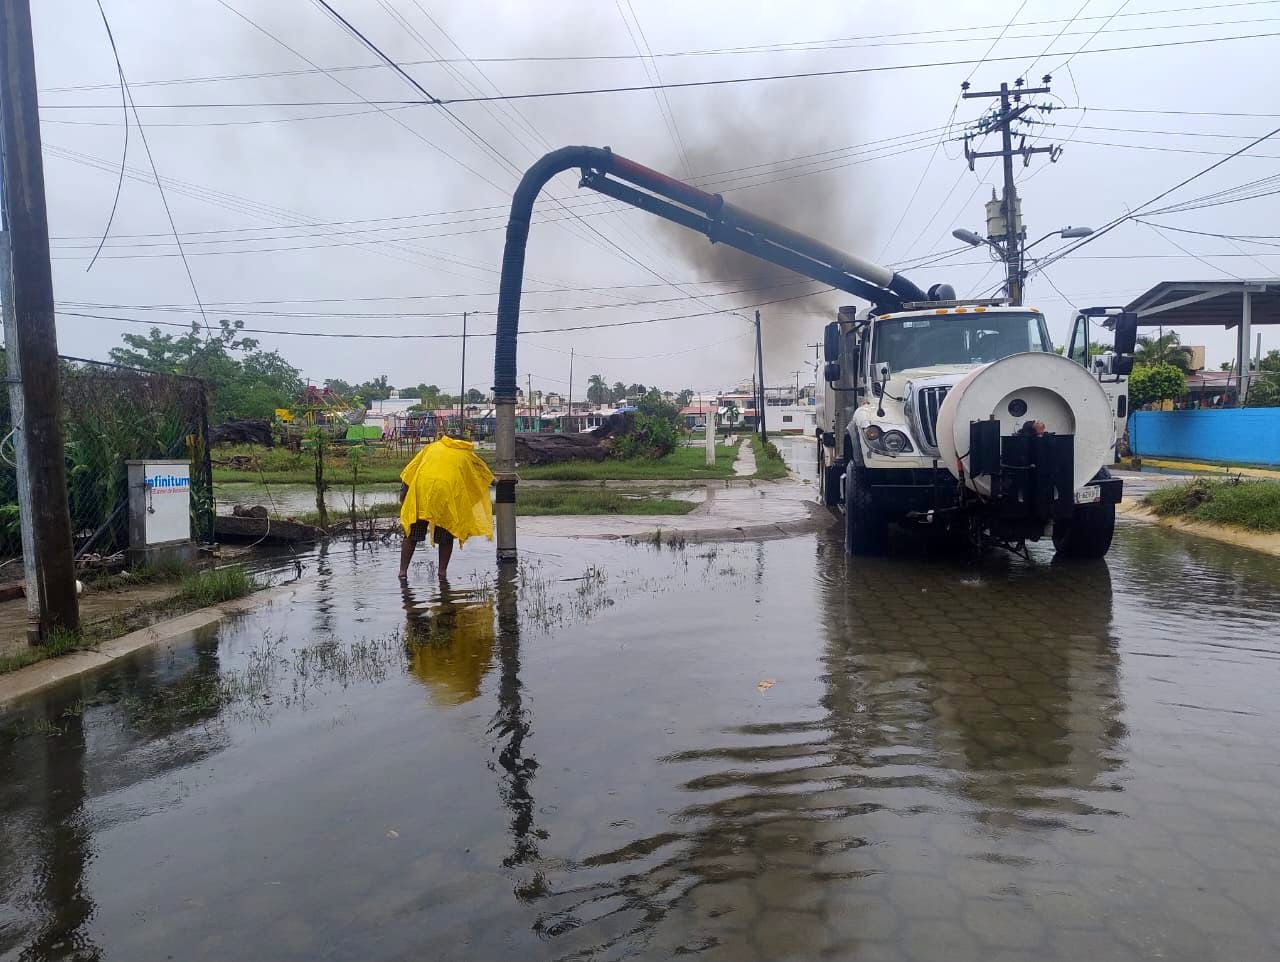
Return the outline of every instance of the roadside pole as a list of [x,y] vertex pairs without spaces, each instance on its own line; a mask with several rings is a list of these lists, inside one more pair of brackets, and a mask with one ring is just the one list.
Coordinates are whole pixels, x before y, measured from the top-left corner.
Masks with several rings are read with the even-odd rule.
[[463,312],[461,351],[461,366],[459,408],[459,424],[458,431],[460,436],[465,436],[465,416],[466,390],[466,347],[468,312]]
[[715,413],[709,410],[706,404],[702,402],[701,406],[703,410],[705,422],[706,465],[713,468],[716,462],[715,441]]
[[755,325],[758,384],[758,426],[761,443],[767,443],[767,435],[765,411],[766,405],[766,396],[763,369],[761,326],[760,310],[755,310]]
[[2,0],[0,8],[0,176],[3,182],[3,226],[6,233],[4,273],[6,351],[18,468],[19,496],[29,613],[34,595],[36,622],[28,624],[28,641],[39,642],[55,628],[77,631],[79,624],[72,536],[67,497],[60,387],[34,57],[29,0]]

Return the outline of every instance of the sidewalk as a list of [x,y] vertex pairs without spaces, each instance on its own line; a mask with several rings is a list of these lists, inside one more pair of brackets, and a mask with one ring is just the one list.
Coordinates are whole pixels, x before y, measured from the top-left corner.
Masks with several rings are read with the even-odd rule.
[[1273,480],[1280,480],[1280,468],[1241,466],[1235,466],[1178,459],[1156,458],[1144,457],[1140,459],[1144,469],[1149,468],[1165,471],[1173,471],[1191,474],[1226,474]]

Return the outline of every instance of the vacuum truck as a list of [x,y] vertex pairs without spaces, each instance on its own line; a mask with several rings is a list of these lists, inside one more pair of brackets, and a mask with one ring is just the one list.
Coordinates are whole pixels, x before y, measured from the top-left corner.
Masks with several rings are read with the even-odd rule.
[[1050,533],[1060,554],[1100,558],[1110,546],[1121,483],[1105,471],[1115,449],[1124,377],[1132,364],[1137,318],[1112,308],[1082,313],[1115,331],[1116,344],[1104,377],[1090,369],[1087,344],[1080,363],[1054,353],[1042,314],[1000,301],[960,300],[947,284],[923,289],[903,275],[832,246],[604,148],[570,145],[550,152],[528,168],[513,196],[502,263],[495,346],[494,389],[496,416],[495,508],[499,561],[515,561],[515,455],[516,355],[525,258],[535,199],[554,175],[577,169],[579,185],[870,303],[863,311],[845,307],[825,330],[825,393],[817,445],[822,497],[843,513],[847,551],[857,555],[884,551],[889,523],[929,527],[966,538],[975,545],[998,544],[1018,550]]
[[843,512],[847,552],[862,555],[884,552],[890,523],[942,532],[977,546],[993,544],[1023,552],[1027,543],[1049,535],[1059,556],[1100,559],[1110,548],[1122,483],[1107,472],[1128,407],[1125,386],[1136,338],[1136,316],[1111,307],[1081,311],[1072,334],[1087,339],[1090,321],[1115,332],[1115,347],[1103,364],[1085,348],[1065,356],[1055,353],[1042,313],[998,300],[961,300],[945,289],[945,297],[906,303],[893,310],[843,308],[824,331],[825,383],[818,414],[818,477],[822,500]]

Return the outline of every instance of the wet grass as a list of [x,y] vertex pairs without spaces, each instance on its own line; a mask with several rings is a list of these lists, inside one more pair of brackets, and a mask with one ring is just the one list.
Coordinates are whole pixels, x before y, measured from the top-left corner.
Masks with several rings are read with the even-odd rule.
[[[177,591],[170,597],[138,605],[91,624],[83,624],[79,632],[55,631],[45,644],[26,647],[0,656],[0,675],[46,660],[85,650],[92,650],[107,641],[166,619],[250,594],[264,586],[241,566],[234,565],[223,568],[194,571],[183,569],[141,569],[136,576],[151,581],[177,581]],[[121,584],[139,584],[136,579]],[[111,576],[119,580],[123,575]]]
[[56,628],[44,644],[26,647],[5,655],[0,655],[0,674],[11,672],[48,659],[95,647],[101,639],[88,638],[79,632],[72,632]]
[[[296,452],[281,448],[266,448],[250,445],[228,445],[213,451],[213,479],[215,483],[257,482],[313,485],[315,480],[315,468],[312,452]],[[400,473],[416,451],[404,452],[370,445],[361,447],[357,487],[399,481]],[[352,448],[334,444],[326,450],[326,471],[335,490],[345,484],[349,487],[350,470],[346,455]],[[234,458],[249,458],[254,466],[246,469],[217,464]]]
[[179,592],[170,603],[188,606],[193,609],[206,607],[226,601],[246,596],[262,586],[243,566],[233,565],[222,568],[196,572],[183,578]]
[[715,466],[705,464],[705,447],[679,447],[665,458],[653,459],[606,460],[601,462],[582,461],[560,464],[520,466],[518,473],[522,479],[534,480],[583,481],[618,480],[690,480],[726,478],[733,477],[733,464],[737,455],[737,446],[717,444]]
[[1226,525],[1269,533],[1280,532],[1280,481],[1252,480],[1236,477],[1223,480],[1199,478],[1187,483],[1160,488],[1147,495],[1143,503],[1162,516],[1175,516],[1197,521]]
[[750,440],[755,457],[757,469],[753,477],[759,480],[779,480],[788,477],[789,470],[780,452],[772,442],[762,443],[758,434],[752,434]]
[[652,493],[600,488],[566,487],[531,487],[521,491],[517,500],[517,514],[525,516],[570,515],[684,515],[698,506],[696,502],[665,497]]

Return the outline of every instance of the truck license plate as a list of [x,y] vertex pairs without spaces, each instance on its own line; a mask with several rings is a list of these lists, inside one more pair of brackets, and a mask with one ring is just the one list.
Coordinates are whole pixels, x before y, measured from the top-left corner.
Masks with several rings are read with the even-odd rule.
[[1087,486],[1075,491],[1074,500],[1076,504],[1087,504],[1097,502],[1100,498],[1100,488],[1096,486]]

